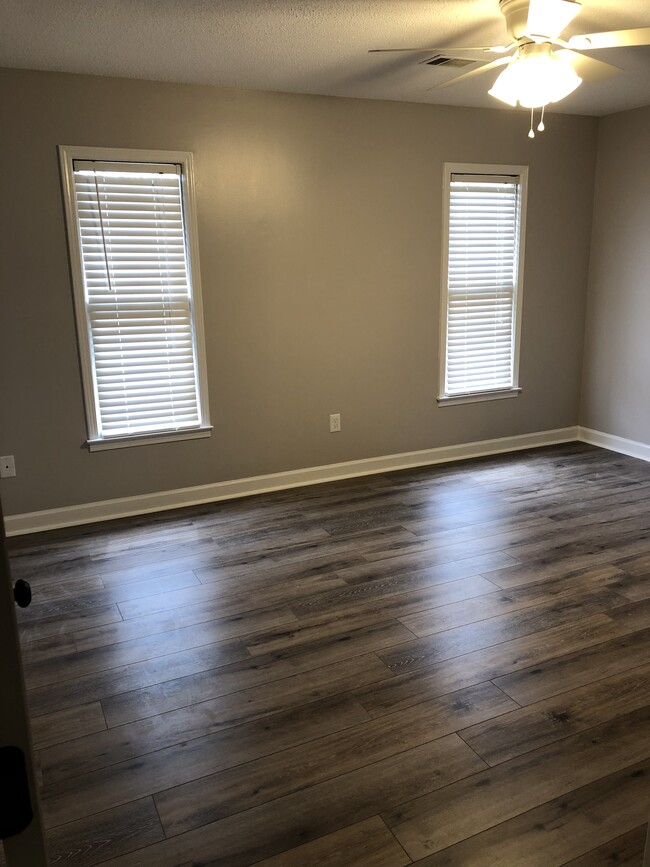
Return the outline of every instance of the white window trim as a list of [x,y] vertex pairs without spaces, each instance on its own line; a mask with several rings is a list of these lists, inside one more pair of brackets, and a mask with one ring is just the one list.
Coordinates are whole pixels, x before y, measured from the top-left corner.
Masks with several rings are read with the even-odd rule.
[[[523,293],[524,256],[525,246],[528,178],[528,166],[483,164],[443,163],[443,202],[440,309],[440,340],[438,406],[445,406],[517,397],[523,389],[519,386],[519,371]],[[520,217],[517,284],[515,288],[515,333],[513,357],[513,383],[511,388],[468,393],[460,395],[445,395],[447,344],[448,271],[450,188],[452,174],[518,175],[520,186]]]
[[483,402],[493,400],[498,400],[517,397],[523,390],[519,387],[495,390],[458,395],[438,397],[437,403],[442,406],[458,404]]
[[[76,323],[87,429],[87,444],[91,451],[208,437],[212,429],[209,416],[206,357],[198,247],[198,234],[194,186],[193,153],[181,151],[166,151],[60,145],[58,149],[62,179]],[[143,434],[105,437],[98,436],[99,429],[93,384],[95,376],[91,357],[89,327],[86,314],[85,292],[73,174],[73,164],[75,160],[117,161],[145,163],[176,163],[182,166],[182,189],[188,259],[188,270],[192,288],[194,340],[197,363],[197,394],[201,420],[199,427]]]

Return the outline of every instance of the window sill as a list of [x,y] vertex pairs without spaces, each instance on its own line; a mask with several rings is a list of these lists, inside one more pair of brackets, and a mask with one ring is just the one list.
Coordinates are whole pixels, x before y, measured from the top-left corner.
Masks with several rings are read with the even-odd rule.
[[212,430],[210,425],[197,428],[142,435],[92,439],[86,441],[90,452],[98,451],[169,442],[210,437]]
[[437,400],[439,406],[445,406],[498,400],[518,397],[522,390],[520,387],[515,388],[505,389],[478,393],[439,397]]

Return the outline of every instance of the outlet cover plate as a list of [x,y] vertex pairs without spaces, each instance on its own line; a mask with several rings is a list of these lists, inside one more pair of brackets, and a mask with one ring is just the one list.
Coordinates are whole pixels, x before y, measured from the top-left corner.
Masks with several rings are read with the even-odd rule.
[[330,414],[329,418],[330,422],[330,432],[337,432],[341,431],[341,417],[339,412],[334,414]]
[[15,463],[13,455],[7,455],[5,456],[0,456],[0,478],[16,477]]

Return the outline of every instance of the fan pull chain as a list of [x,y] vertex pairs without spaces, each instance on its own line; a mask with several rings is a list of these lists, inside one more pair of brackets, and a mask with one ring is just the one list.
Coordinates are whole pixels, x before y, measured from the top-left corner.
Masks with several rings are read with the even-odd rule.
[[535,133],[533,128],[534,120],[534,110],[531,106],[531,114],[530,127],[528,135],[529,138],[535,138]]
[[[534,123],[534,108],[531,106],[530,130],[529,128],[528,137],[531,138],[535,138]],[[545,104],[541,108],[541,113],[540,120],[537,126],[537,130],[542,133],[545,129],[544,118]]]

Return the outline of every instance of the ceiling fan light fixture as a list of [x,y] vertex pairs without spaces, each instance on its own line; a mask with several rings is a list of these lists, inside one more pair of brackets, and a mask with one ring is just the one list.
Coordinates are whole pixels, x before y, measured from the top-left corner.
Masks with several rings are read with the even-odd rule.
[[539,44],[532,43],[521,46],[516,56],[499,76],[489,93],[496,98],[514,107],[517,103],[527,108],[535,108],[562,100],[579,86],[582,80],[568,62],[555,55],[549,43]]

